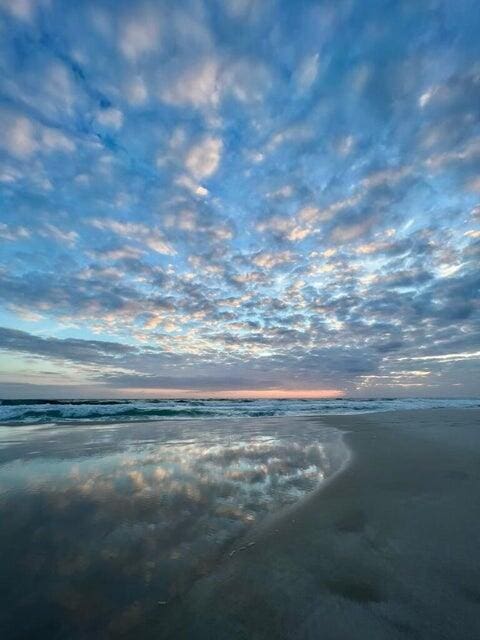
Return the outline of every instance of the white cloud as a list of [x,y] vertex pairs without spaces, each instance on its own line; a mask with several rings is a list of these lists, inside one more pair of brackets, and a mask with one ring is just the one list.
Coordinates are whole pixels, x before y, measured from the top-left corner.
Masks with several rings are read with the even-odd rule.
[[248,160],[255,164],[261,163],[265,159],[265,155],[262,153],[256,150],[252,151],[246,152],[246,156]]
[[355,195],[335,202],[322,209],[314,206],[306,206],[299,211],[297,215],[299,222],[306,224],[313,224],[328,221],[335,217],[338,213],[359,203],[361,199],[361,195]]
[[185,209],[175,214],[170,214],[165,217],[165,223],[167,227],[172,228],[176,228],[188,232],[194,232],[198,231],[197,216],[195,212],[189,209]]
[[339,225],[332,231],[331,236],[332,241],[341,243],[345,243],[356,240],[364,234],[372,225],[372,219],[368,218],[367,219],[357,223]]
[[247,14],[252,8],[256,2],[256,0],[230,0],[225,3],[225,10],[231,15],[237,17],[243,16]]
[[229,92],[238,100],[245,103],[262,101],[265,92],[271,85],[271,79],[270,74],[264,64],[257,60],[242,59],[231,61],[225,65],[222,71],[220,84],[221,88],[224,93]]
[[0,143],[6,149],[13,155],[19,158],[27,158],[37,151],[39,147],[35,129],[31,121],[27,118],[23,116],[17,117],[7,117],[4,127],[3,139]]
[[130,80],[126,86],[125,91],[127,99],[131,105],[140,105],[145,103],[148,97],[148,91],[145,83],[142,77],[136,76]]
[[438,91],[440,89],[436,86],[432,86],[434,87],[431,87],[423,93],[421,95],[418,100],[418,103],[421,108],[423,108],[428,105],[428,104],[432,99]]
[[83,173],[82,174],[78,174],[74,179],[75,183],[81,186],[89,186],[90,182],[90,178],[87,174]]
[[467,188],[472,191],[480,193],[480,176],[472,179],[467,183]]
[[336,146],[336,150],[339,155],[343,157],[348,156],[354,148],[355,143],[355,139],[352,135],[348,135],[339,139]]
[[268,218],[257,225],[257,230],[262,233],[270,231],[292,242],[299,242],[310,236],[319,232],[321,223],[326,222],[332,219],[339,213],[344,210],[357,205],[361,200],[363,195],[359,193],[340,200],[336,201],[326,207],[321,209],[313,205],[304,206],[293,216],[286,217],[275,215]]
[[122,237],[139,242],[158,253],[168,255],[173,255],[176,253],[174,249],[168,242],[163,235],[158,229],[153,228],[141,223],[122,222],[114,219],[95,219],[90,222],[93,226],[99,229],[112,232]]
[[93,254],[97,258],[105,260],[111,260],[136,259],[140,257],[144,252],[134,247],[125,246],[121,248],[112,250],[97,252],[99,253]]
[[35,9],[35,4],[34,0],[1,0],[0,3],[1,8],[5,10],[18,19],[26,21],[30,21],[33,17]]
[[103,126],[111,128],[118,129],[122,127],[123,121],[123,114],[119,109],[115,108],[110,108],[98,111],[96,118],[98,123]]
[[255,256],[252,261],[255,265],[262,268],[271,269],[277,266],[289,263],[295,260],[296,255],[289,250],[281,252],[263,252]]
[[63,63],[56,61],[44,62],[42,68],[36,69],[31,64],[21,73],[11,75],[5,88],[11,96],[31,108],[32,112],[40,113],[42,118],[59,123],[64,122],[69,118],[75,117],[76,109],[82,110],[87,108],[87,97],[85,93],[77,90],[71,71]]
[[49,68],[44,80],[44,89],[47,96],[47,100],[44,105],[51,114],[62,114],[67,113],[73,116],[73,107],[75,103],[79,98],[78,94],[73,83],[70,71],[62,63],[53,63]]
[[9,112],[4,112],[0,114],[0,126],[3,135],[0,138],[0,146],[17,158],[24,159],[28,159],[35,153],[39,151],[73,151],[75,147],[74,141],[58,130],[40,125],[31,121],[27,116],[17,116]]
[[17,180],[22,178],[22,174],[17,170],[10,167],[5,166],[3,170],[1,171],[0,176],[0,182],[6,184],[13,183]]
[[3,223],[0,223],[0,238],[10,241],[14,241],[30,237],[30,231],[22,226],[13,227]]
[[366,86],[371,76],[372,72],[370,66],[366,64],[363,64],[356,67],[353,71],[350,77],[349,82],[350,86],[358,93],[362,93]]
[[480,137],[477,137],[467,142],[463,148],[430,156],[426,161],[426,165],[435,169],[441,168],[445,165],[454,162],[468,162],[477,157],[480,156]]
[[213,37],[209,27],[209,22],[207,13],[201,3],[196,3],[176,2],[169,13],[168,20],[169,33],[173,35],[178,50],[185,50],[189,54],[193,51],[207,51],[213,49]]
[[200,179],[207,178],[217,171],[221,156],[223,144],[220,138],[210,136],[206,136],[203,140],[189,150],[186,159],[186,166],[195,178]]
[[74,231],[67,231],[63,230],[52,224],[46,223],[43,230],[39,234],[47,238],[54,239],[59,242],[66,244],[71,247],[74,246],[78,238],[78,233]]
[[461,352],[438,355],[421,356],[403,357],[397,358],[396,361],[442,361],[446,362],[462,360],[475,359],[480,359],[480,350],[475,352]]
[[381,186],[395,184],[412,173],[412,168],[407,166],[392,168],[381,170],[371,174],[361,181],[362,186],[367,190]]
[[186,208],[174,213],[167,214],[164,218],[165,227],[179,230],[185,232],[196,234],[207,234],[212,240],[221,241],[225,241],[230,239],[234,236],[228,224],[217,223],[216,225],[203,224],[197,212],[191,209]]
[[89,9],[89,16],[94,30],[98,32],[103,38],[108,39],[112,37],[113,30],[113,26],[112,21],[109,14],[104,10],[96,6],[91,6]]
[[429,105],[433,101],[447,101],[455,96],[457,89],[451,85],[445,84],[436,84],[438,85],[433,85],[420,95],[418,99],[418,105],[423,109]]
[[319,53],[304,58],[297,71],[296,76],[296,81],[299,88],[304,91],[309,89],[312,85],[317,77],[318,71]]
[[381,240],[377,240],[379,241],[374,241],[365,243],[359,246],[355,249],[355,253],[362,255],[372,255],[380,252],[385,251],[395,246],[392,242]]
[[191,105],[196,107],[213,106],[217,105],[220,99],[219,64],[214,58],[207,58],[199,63],[187,66],[185,70],[176,76],[174,80],[166,87],[161,89],[160,97],[167,103],[177,105]]
[[75,143],[62,133],[56,130],[48,128],[44,128],[42,135],[42,141],[43,147],[52,150],[57,150],[67,152],[75,150]]
[[[257,231],[263,233],[269,231],[277,235],[279,235],[292,242],[297,242],[304,239],[316,231],[314,227],[304,221],[303,223],[299,223],[296,217],[285,217],[274,215],[257,225]],[[312,211],[317,211],[316,209],[312,209]]]
[[313,138],[315,134],[312,128],[307,125],[294,125],[285,128],[271,135],[263,151],[263,154],[269,154],[276,150],[279,146],[290,142],[297,143],[307,141]]
[[175,180],[175,184],[186,189],[196,196],[202,197],[206,197],[209,192],[206,188],[199,184],[188,175],[181,175]]
[[270,85],[270,75],[266,67],[259,62],[248,59],[238,59],[221,61],[212,55],[208,55],[195,64],[189,63],[183,68],[173,73],[170,82],[160,88],[159,96],[165,103],[183,106],[190,105],[203,110],[216,108],[225,94],[231,95],[241,102],[255,102],[262,99],[265,91]]
[[272,192],[269,192],[266,194],[268,198],[288,198],[292,196],[294,192],[294,188],[290,185],[285,185]]
[[125,20],[120,30],[119,43],[119,47],[124,56],[131,61],[136,61],[143,56],[157,49],[160,43],[160,26],[158,16],[152,11],[143,11],[142,13],[132,16]]
[[183,147],[187,138],[186,132],[184,128],[178,125],[173,131],[170,137],[169,141],[169,145],[171,149],[177,149]]

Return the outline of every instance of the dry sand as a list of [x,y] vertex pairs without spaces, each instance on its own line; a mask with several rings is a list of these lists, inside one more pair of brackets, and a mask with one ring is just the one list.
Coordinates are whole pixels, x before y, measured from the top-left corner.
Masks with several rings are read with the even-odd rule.
[[436,410],[325,417],[321,421],[346,431],[346,440],[353,453],[349,466],[324,488],[307,499],[302,505],[251,539],[256,543],[227,559],[213,573],[196,582],[186,597],[161,607],[149,626],[154,638],[251,639],[374,640],[379,639],[478,640],[480,636],[480,410]]

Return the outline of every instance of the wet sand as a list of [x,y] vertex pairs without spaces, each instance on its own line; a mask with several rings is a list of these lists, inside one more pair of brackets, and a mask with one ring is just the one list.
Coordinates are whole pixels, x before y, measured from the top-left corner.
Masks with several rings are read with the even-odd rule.
[[177,601],[162,604],[147,625],[143,619],[142,632],[157,638],[262,639],[368,640],[385,639],[450,639],[475,640],[480,638],[480,409],[415,411],[321,418],[321,422],[343,430],[353,456],[348,467],[294,510],[245,541],[245,548],[224,560],[214,572],[197,581],[186,595]]

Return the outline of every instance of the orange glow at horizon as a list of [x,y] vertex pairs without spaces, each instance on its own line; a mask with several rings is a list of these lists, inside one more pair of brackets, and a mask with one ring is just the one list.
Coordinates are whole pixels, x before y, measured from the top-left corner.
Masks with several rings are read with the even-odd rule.
[[193,398],[201,398],[264,399],[330,399],[345,396],[344,391],[336,389],[273,389],[259,390],[255,389],[245,390],[233,390],[213,391],[209,390],[201,391],[196,390],[174,389],[142,388],[144,389],[123,389],[127,394],[133,394],[137,397],[180,398],[184,399]]

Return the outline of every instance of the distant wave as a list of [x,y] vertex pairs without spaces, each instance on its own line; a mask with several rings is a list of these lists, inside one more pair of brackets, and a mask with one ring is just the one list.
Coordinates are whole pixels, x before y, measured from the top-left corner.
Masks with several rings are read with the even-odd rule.
[[330,414],[345,414],[428,408],[459,408],[480,407],[480,399],[406,399],[382,398],[377,399],[295,400],[290,399],[268,400],[231,400],[227,399],[179,400],[60,400],[40,399],[18,400],[8,399],[0,400],[0,424],[34,424],[80,422],[127,422],[155,420],[241,417],[296,416],[306,416]]

